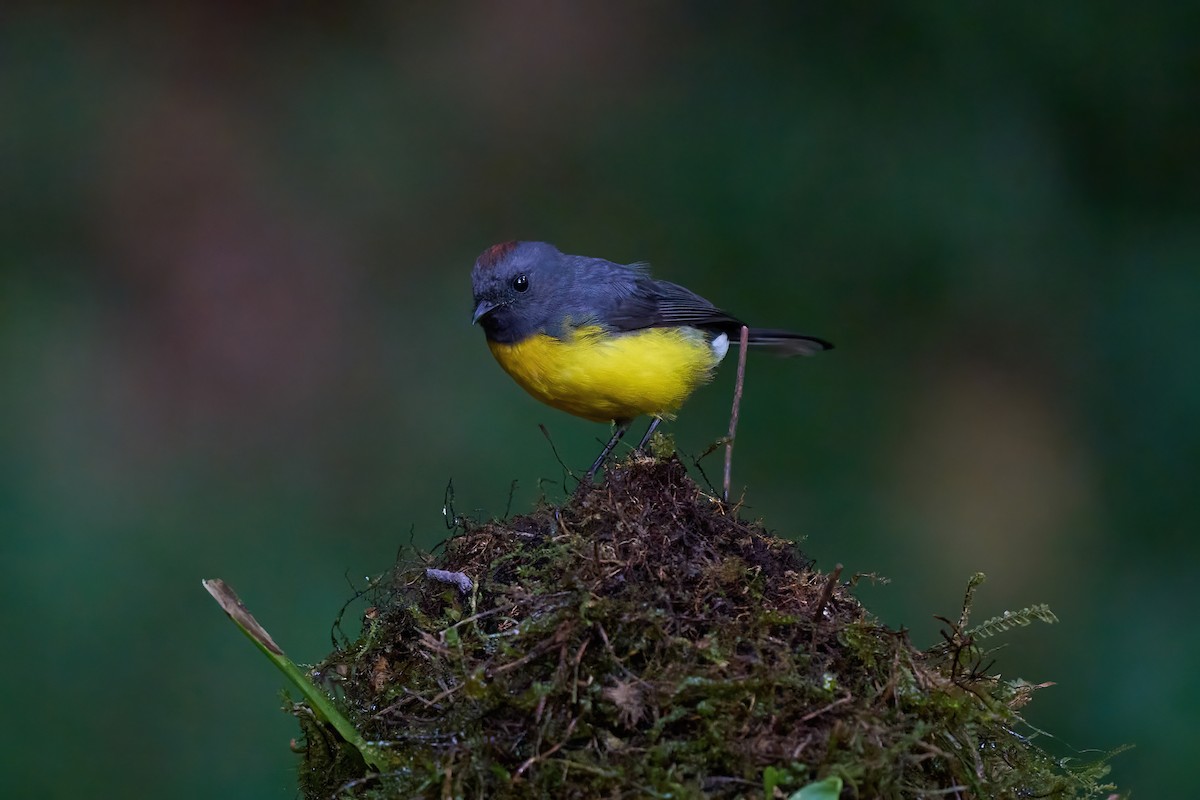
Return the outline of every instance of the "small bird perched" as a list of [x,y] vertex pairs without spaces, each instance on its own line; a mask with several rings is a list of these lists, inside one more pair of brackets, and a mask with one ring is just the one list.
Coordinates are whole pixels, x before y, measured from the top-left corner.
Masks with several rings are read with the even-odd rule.
[[[489,247],[477,258],[472,273],[474,304],[473,322],[482,325],[491,352],[502,368],[533,397],[556,408],[593,421],[615,423],[614,434],[586,475],[588,483],[637,416],[648,415],[653,419],[638,449],[643,448],[662,419],[671,417],[695,389],[710,380],[717,365],[727,353],[731,338],[737,342],[743,323],[683,286],[652,278],[643,264],[620,265],[603,259],[565,254],[543,242],[506,242]],[[784,355],[810,355],[833,347],[820,338],[772,329],[750,328],[748,341]]]

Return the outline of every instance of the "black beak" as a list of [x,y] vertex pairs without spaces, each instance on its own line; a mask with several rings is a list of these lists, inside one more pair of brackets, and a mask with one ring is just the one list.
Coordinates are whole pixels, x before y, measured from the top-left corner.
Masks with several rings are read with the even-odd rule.
[[497,308],[501,304],[486,300],[480,300],[475,309],[472,320],[472,324],[476,324],[484,316]]

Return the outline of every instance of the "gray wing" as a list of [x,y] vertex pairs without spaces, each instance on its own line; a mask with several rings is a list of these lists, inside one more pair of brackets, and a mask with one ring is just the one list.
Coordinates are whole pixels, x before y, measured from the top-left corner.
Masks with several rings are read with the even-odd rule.
[[638,275],[628,292],[621,295],[608,311],[603,321],[617,330],[627,331],[653,327],[689,326],[723,332],[738,331],[743,323],[739,320],[688,289],[673,283]]
[[[614,331],[630,331],[656,327],[688,326],[728,335],[733,343],[737,343],[743,322],[685,287],[668,281],[652,279],[641,265],[624,266],[602,261],[603,267],[593,262],[581,265],[579,276],[588,287],[590,318]],[[749,343],[761,345],[783,355],[810,355],[833,347],[826,341],[815,337],[774,329],[749,328]]]

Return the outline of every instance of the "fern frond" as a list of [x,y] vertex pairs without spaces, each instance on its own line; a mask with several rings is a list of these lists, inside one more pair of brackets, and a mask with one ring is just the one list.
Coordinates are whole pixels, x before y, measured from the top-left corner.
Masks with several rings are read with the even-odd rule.
[[1036,620],[1049,624],[1057,623],[1058,619],[1047,604],[1037,604],[1015,612],[1009,611],[980,623],[965,632],[965,637],[977,639],[987,638],[1014,628],[1027,626]]

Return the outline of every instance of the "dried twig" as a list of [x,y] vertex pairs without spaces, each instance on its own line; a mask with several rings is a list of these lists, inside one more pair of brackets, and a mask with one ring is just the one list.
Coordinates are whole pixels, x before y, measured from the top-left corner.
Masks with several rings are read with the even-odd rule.
[[732,454],[744,385],[745,367],[748,344],[749,328],[743,324],[740,331],[740,344],[734,396],[726,445],[723,487],[723,500],[727,503],[729,499],[731,482]]
[[843,569],[843,565],[838,562],[830,574],[821,594],[819,602],[814,612],[814,621],[812,639],[812,643],[815,648],[817,634],[823,617],[824,611],[832,595],[834,588]]

